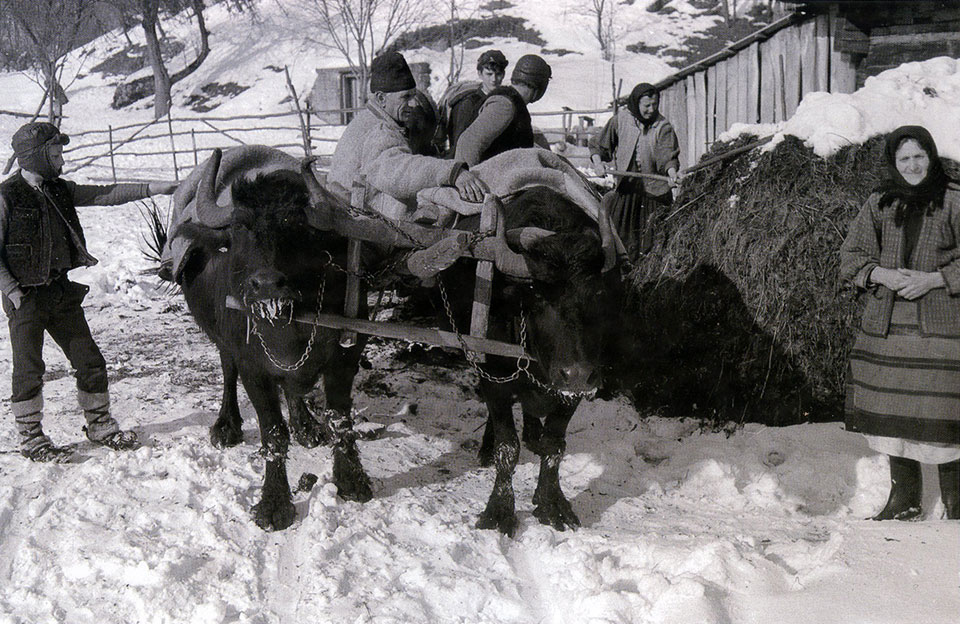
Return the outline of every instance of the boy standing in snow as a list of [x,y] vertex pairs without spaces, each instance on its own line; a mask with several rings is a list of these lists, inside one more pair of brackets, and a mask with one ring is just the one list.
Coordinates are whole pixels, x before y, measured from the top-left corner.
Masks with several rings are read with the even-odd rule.
[[42,430],[42,378],[45,368],[42,356],[44,333],[48,332],[64,352],[76,372],[79,403],[85,414],[87,437],[95,443],[120,451],[139,447],[135,432],[121,430],[110,413],[105,360],[90,333],[81,304],[89,288],[66,278],[69,269],[96,264],[97,260],[88,253],[75,206],[117,205],[159,194],[170,194],[176,189],[176,183],[155,182],[147,184],[82,185],[59,178],[64,162],[61,151],[70,139],[51,123],[31,122],[16,130],[11,143],[21,169],[0,184],[0,286],[2,306],[8,318],[13,364],[11,405],[20,437],[20,453],[34,461],[64,461],[72,452],[67,448],[55,446]]

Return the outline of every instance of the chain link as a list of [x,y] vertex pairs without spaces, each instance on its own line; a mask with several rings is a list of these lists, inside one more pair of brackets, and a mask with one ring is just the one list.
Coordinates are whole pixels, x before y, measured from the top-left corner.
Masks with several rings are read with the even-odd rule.
[[[317,299],[317,316],[314,323],[312,323],[312,330],[305,349],[303,353],[297,361],[293,364],[285,364],[272,354],[268,346],[257,325],[256,319],[256,315],[251,315],[252,333],[256,335],[266,356],[273,365],[285,372],[292,372],[301,368],[306,362],[310,355],[320,326],[318,322],[323,302],[327,278],[323,277]],[[332,260],[327,264],[333,264]]]

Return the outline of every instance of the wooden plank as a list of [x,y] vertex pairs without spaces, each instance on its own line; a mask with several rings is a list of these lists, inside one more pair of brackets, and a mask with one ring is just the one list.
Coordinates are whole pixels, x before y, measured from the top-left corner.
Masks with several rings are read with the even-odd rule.
[[696,128],[697,124],[696,120],[697,102],[696,93],[695,76],[692,75],[685,79],[687,123],[687,137],[686,152],[688,165],[695,164],[697,159],[696,136]]
[[856,90],[856,67],[850,54],[838,50],[836,44],[836,38],[838,34],[840,18],[832,18],[831,25],[831,37],[833,45],[830,46],[830,93],[851,93]]
[[717,64],[716,79],[716,85],[715,134],[715,140],[728,129],[727,116],[728,101],[727,78],[727,65],[731,60],[727,60]]
[[[488,261],[478,261],[475,274],[475,282],[470,331],[470,335],[479,338],[485,338],[488,326],[490,308],[492,293],[492,284],[494,268],[493,263]],[[485,202],[481,213],[480,226],[480,232],[493,231],[497,228],[497,209],[495,204],[491,202]],[[477,355],[477,362],[482,362],[486,360],[482,353]]]
[[781,33],[783,44],[783,54],[785,70],[784,75],[785,85],[784,89],[785,97],[785,104],[784,119],[788,119],[794,115],[801,99],[802,62],[801,32],[799,27],[787,28]]
[[718,72],[717,65],[715,64],[709,67],[706,72],[706,86],[705,137],[705,150],[714,142],[716,134],[715,126],[717,93],[717,76]]
[[681,81],[674,84],[667,89],[672,95],[673,107],[669,119],[674,128],[678,138],[678,143],[681,149],[680,154],[681,169],[688,165],[687,143],[688,139],[687,108],[686,81]]
[[737,55],[727,60],[726,65],[726,82],[727,86],[726,95],[726,109],[727,113],[725,123],[726,129],[728,129],[735,123],[741,122],[740,114],[742,106],[741,101],[743,91],[747,86],[745,81],[742,85],[739,81],[739,71],[741,55]]
[[745,117],[746,123],[754,124],[760,122],[760,75],[761,77],[759,43],[753,43],[742,60],[741,66],[746,68],[741,72],[746,74],[748,84],[748,88],[745,92]]
[[760,43],[760,79],[759,83],[760,101],[759,119],[761,123],[775,123],[775,101],[777,94],[776,68],[779,62],[774,45],[773,39]]
[[[424,328],[406,324],[350,318],[325,313],[313,314],[306,313],[294,316],[294,320],[298,322],[369,335],[446,347],[463,348],[455,333],[431,328]],[[468,335],[462,335],[464,342],[470,350],[493,355],[516,358],[520,357],[535,361],[533,356],[525,352],[519,345],[483,338],[478,338]],[[226,305],[230,309],[242,311],[243,307],[237,299],[228,296]]]
[[[351,318],[358,317],[360,289],[359,279],[361,244],[359,240],[352,238],[348,240],[346,289],[344,307],[344,315]],[[351,204],[353,208],[360,210],[364,208],[366,193],[365,179],[361,176],[353,185],[351,197]],[[339,344],[346,349],[357,344],[357,334],[353,331],[346,329],[341,332]]]
[[800,64],[801,77],[800,90],[800,101],[806,94],[817,90],[816,28],[817,24],[816,19],[801,24],[799,32]]
[[815,51],[816,59],[815,90],[824,92],[829,91],[830,83],[829,76],[830,62],[830,15],[822,14],[824,15],[818,15],[815,21],[816,25],[816,36]]
[[784,81],[785,73],[784,50],[784,37],[780,33],[770,39],[770,52],[773,56],[772,63],[774,82],[774,122],[779,122],[785,120],[785,90]]
[[695,145],[692,154],[692,162],[696,162],[706,152],[707,135],[706,131],[707,119],[707,95],[706,72],[699,72],[693,76],[695,88]]

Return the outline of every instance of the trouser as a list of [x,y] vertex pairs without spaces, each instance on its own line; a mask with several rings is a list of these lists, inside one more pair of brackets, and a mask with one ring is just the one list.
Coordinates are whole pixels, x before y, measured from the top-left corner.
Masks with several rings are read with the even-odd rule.
[[23,438],[41,435],[40,422],[42,415],[42,387],[45,365],[42,356],[44,334],[48,332],[64,353],[75,371],[79,401],[88,423],[88,438],[100,439],[118,430],[117,424],[109,415],[106,363],[90,332],[81,304],[89,288],[84,285],[72,282],[62,275],[47,285],[26,289],[19,309],[15,309],[8,297],[2,296],[2,305],[8,319],[13,360],[11,405]]

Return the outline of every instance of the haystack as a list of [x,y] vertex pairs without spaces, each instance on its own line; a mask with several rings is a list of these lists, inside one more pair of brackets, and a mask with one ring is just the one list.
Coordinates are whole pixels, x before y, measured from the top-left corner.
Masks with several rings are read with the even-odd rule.
[[[699,171],[686,180],[674,208],[658,217],[654,249],[628,275],[634,289],[626,308],[633,336],[618,365],[622,384],[639,406],[677,414],[778,425],[841,419],[846,359],[854,337],[859,308],[855,290],[838,282],[839,249],[852,219],[883,175],[881,136],[843,149],[826,160],[816,155],[798,139],[789,136],[769,152],[757,149]],[[754,139],[749,137],[715,147],[707,157],[716,156]]]

